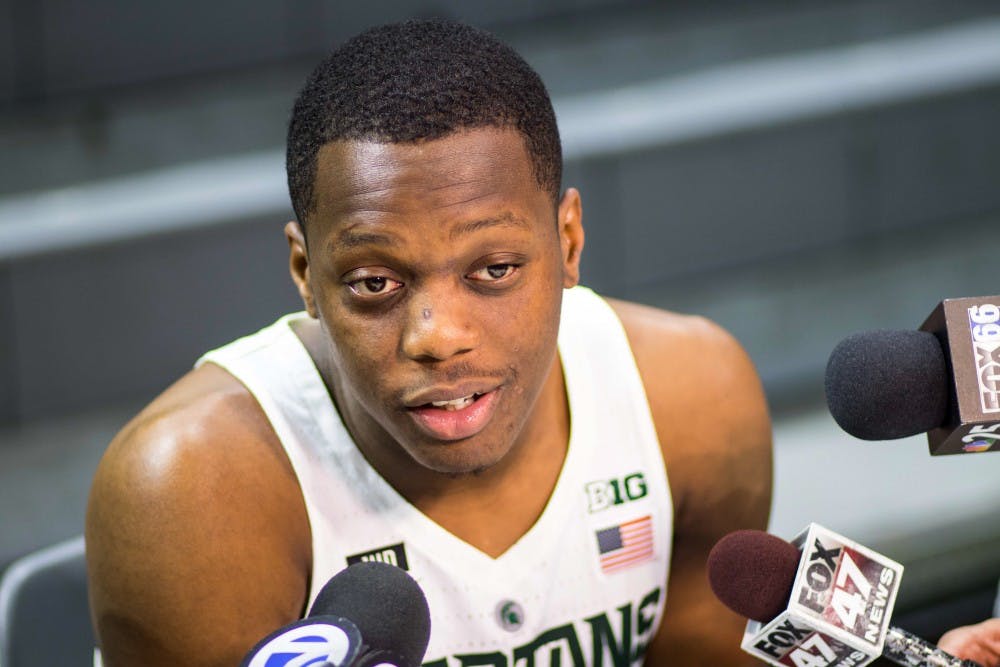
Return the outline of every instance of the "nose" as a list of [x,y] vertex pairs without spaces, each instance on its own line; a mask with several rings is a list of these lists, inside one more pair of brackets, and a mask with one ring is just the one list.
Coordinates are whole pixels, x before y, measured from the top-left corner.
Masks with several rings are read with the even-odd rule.
[[407,358],[424,361],[442,361],[475,349],[477,337],[471,314],[459,299],[444,297],[436,298],[426,297],[414,298],[408,305],[401,343],[402,351]]

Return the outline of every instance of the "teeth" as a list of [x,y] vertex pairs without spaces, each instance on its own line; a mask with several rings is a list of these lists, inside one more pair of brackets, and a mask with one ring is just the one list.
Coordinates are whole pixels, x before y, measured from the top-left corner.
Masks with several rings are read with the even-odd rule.
[[452,400],[444,401],[436,401],[430,402],[434,407],[443,408],[447,411],[456,411],[467,407],[473,403],[477,395],[473,394],[468,396]]

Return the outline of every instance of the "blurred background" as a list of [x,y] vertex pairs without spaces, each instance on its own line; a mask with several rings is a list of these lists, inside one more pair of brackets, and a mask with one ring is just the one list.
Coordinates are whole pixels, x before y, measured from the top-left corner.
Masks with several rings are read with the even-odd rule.
[[889,443],[862,443],[840,432],[826,412],[822,390],[823,369],[832,347],[848,333],[871,328],[917,328],[941,298],[1000,294],[1000,5],[988,0],[699,1],[559,0],[334,2],[330,0],[135,1],[2,0],[0,16],[0,570],[17,557],[80,533],[91,475],[107,442],[138,408],[188,369],[200,354],[300,307],[289,280],[282,223],[291,217],[283,168],[284,132],[293,97],[309,70],[333,46],[369,25],[413,17],[447,16],[487,28],[513,44],[542,75],[555,101],[567,161],[564,185],[581,188],[587,234],[583,281],[606,294],[712,317],[740,338],[761,371],[775,419],[776,483],[771,530],[787,539],[815,520],[906,564],[895,624],[935,639],[942,629],[988,616],[1000,574],[1000,453],[931,458],[922,436]]

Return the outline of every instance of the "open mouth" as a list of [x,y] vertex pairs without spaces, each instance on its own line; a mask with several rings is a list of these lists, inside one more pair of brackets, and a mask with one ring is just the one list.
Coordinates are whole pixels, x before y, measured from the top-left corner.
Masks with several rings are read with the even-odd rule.
[[484,394],[474,393],[464,397],[451,400],[441,401],[434,401],[421,407],[431,406],[449,411],[458,411],[470,406],[479,398]]
[[485,428],[491,420],[497,404],[498,389],[494,389],[483,393],[473,393],[458,398],[428,402],[409,409],[409,413],[421,429],[435,439],[449,441],[470,437]]

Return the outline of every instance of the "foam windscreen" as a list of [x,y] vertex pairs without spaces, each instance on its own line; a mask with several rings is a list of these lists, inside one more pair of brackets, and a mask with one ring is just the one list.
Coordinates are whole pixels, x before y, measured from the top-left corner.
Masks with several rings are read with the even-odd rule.
[[416,582],[400,567],[376,562],[364,562],[352,565],[331,578],[319,593],[308,615],[331,615],[346,618],[353,622],[360,631],[363,640],[370,650],[387,650],[401,655],[416,666],[421,663],[429,641],[430,629],[430,613],[424,593]]
[[740,530],[729,534],[719,540],[710,552],[707,563],[709,583],[716,596],[728,607],[741,616],[763,622],[769,621],[786,609],[801,554],[792,544],[766,532],[755,530]]
[[889,440],[919,434],[943,425],[947,417],[949,398],[947,365],[944,352],[937,338],[929,332],[910,330],[873,330],[848,336],[836,346],[829,358],[826,370],[825,387],[829,411],[839,426],[849,434],[864,440]]

